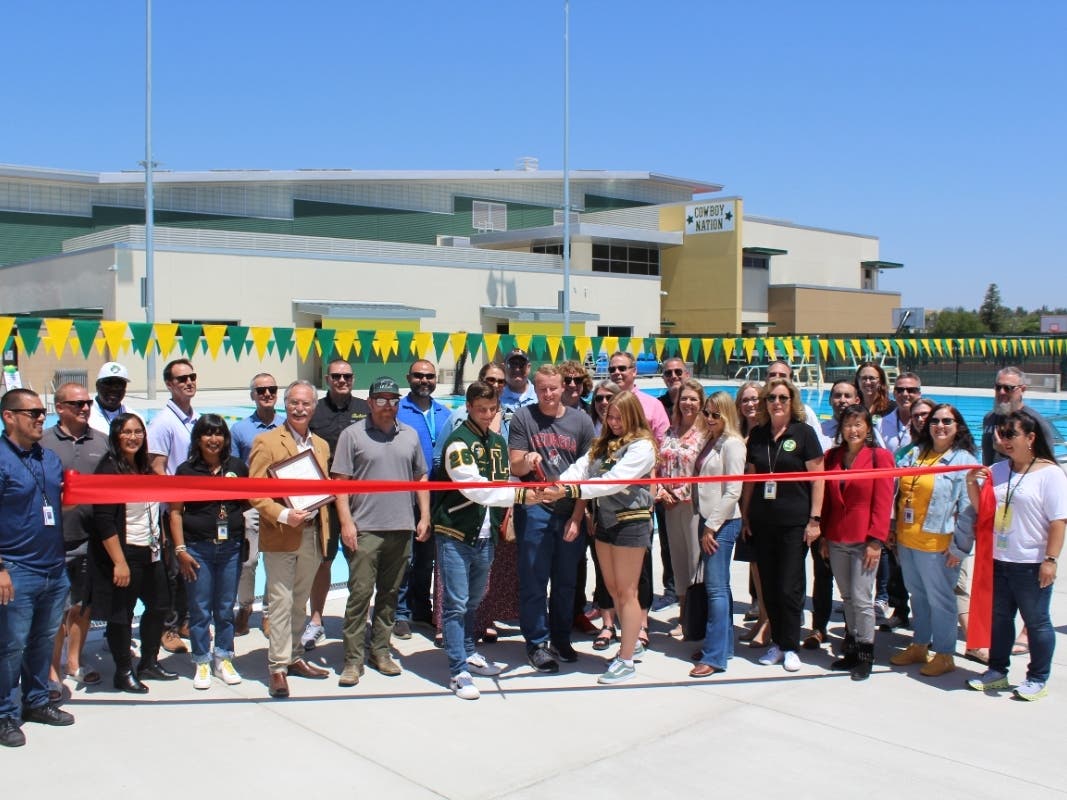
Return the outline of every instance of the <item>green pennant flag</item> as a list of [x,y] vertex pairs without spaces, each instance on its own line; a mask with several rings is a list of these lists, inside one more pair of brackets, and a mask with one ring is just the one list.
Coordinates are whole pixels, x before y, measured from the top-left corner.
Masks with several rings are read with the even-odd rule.
[[723,341],[721,337],[714,337],[711,352],[711,358],[715,360],[719,360],[723,359],[724,355]]
[[666,340],[663,352],[663,358],[665,359],[669,357],[681,357],[681,351],[680,342],[677,337],[668,337]]
[[283,360],[287,358],[294,348],[294,329],[285,327],[273,327],[274,339],[274,343],[276,344],[279,356]]
[[228,328],[228,340],[234,351],[235,358],[239,361],[241,356],[249,352],[252,343],[247,341],[249,330],[249,326],[231,325]]
[[539,334],[531,337],[529,357],[531,361],[543,361],[547,360],[549,355],[547,351],[547,341],[544,335]]
[[603,337],[597,336],[595,337],[591,337],[591,352],[593,360],[595,361],[599,358],[603,344]]
[[[631,345],[631,337],[619,337],[619,345],[618,349],[622,352],[629,352]],[[611,354],[608,354],[610,360]]]
[[315,330],[315,339],[320,347],[322,363],[327,363],[335,357],[335,352],[334,343],[336,335],[334,329],[323,328]]
[[443,357],[445,353],[445,349],[448,343],[450,335],[448,332],[434,332],[432,335],[434,348],[435,350],[437,360],[440,361]]
[[195,355],[196,346],[200,340],[202,331],[202,326],[198,324],[181,324],[179,327],[179,336],[181,340],[180,348],[183,354],[187,356],[191,356]]
[[39,345],[40,337],[40,329],[43,323],[43,319],[34,317],[21,317],[16,320],[17,331],[23,342],[24,351],[26,355],[33,355],[36,351]]
[[149,347],[149,343],[153,332],[154,324],[138,322],[129,322],[128,324],[131,334],[134,352],[141,356],[145,356]]
[[471,359],[477,359],[479,350],[483,347],[483,334],[479,333],[467,333],[466,346]]
[[576,351],[575,336],[571,335],[561,337],[560,351],[562,355],[562,360],[569,360],[582,361],[581,355]]
[[83,357],[88,358],[92,350],[100,326],[98,320],[75,320],[73,324],[75,332]]
[[375,330],[357,330],[356,334],[361,347],[360,360],[363,363],[369,363],[371,359],[375,356],[373,346],[374,339],[376,334]]
[[502,334],[499,341],[499,347],[502,360],[507,358],[508,353],[517,347],[517,343],[514,335],[510,334]]
[[404,362],[409,362],[413,356],[412,349],[415,331],[398,331],[396,332],[398,344],[398,358]]

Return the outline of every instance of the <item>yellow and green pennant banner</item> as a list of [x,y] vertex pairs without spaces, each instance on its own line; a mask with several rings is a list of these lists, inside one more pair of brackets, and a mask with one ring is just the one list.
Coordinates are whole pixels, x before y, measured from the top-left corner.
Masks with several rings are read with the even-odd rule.
[[232,357],[277,355],[283,361],[295,351],[302,361],[312,357],[409,362],[417,358],[438,361],[467,352],[472,360],[503,360],[512,349],[523,348],[533,361],[594,360],[617,351],[652,354],[660,360],[678,356],[687,361],[743,360],[748,363],[782,357],[794,364],[817,359],[828,365],[853,366],[863,360],[882,357],[943,359],[1063,357],[1067,352],[1067,336],[974,337],[958,338],[861,338],[769,336],[765,337],[696,337],[658,336],[638,337],[562,336],[554,334],[512,334],[376,329],[328,329],[208,324],[149,323],[102,320],[0,316],[0,345],[6,351],[13,340],[22,353],[30,356],[40,352],[60,359],[72,355],[87,358],[94,352],[116,359],[131,351],[143,357],[153,350],[168,358],[176,349],[185,356]]

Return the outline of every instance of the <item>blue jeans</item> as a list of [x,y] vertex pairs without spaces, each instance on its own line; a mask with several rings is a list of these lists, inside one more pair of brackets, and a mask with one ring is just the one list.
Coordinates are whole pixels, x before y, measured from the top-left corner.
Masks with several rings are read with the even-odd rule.
[[475,653],[476,627],[476,617],[479,606],[484,596],[494,555],[494,546],[491,539],[480,539],[472,546],[447,536],[440,535],[435,537],[437,541],[437,558],[443,590],[442,626],[446,653],[448,657],[450,676],[454,677],[467,670],[466,659]]
[[1027,670],[1027,679],[1043,683],[1048,681],[1055,645],[1055,635],[1050,616],[1050,605],[1054,584],[1041,589],[1038,577],[1040,563],[1016,563],[993,560],[993,603],[992,632],[989,667],[1007,675],[1012,647],[1015,637],[1015,617],[1017,610],[1021,615],[1029,637],[1030,659]]
[[946,566],[944,552],[926,552],[901,545],[896,548],[906,586],[911,596],[913,642],[919,645],[931,645],[936,653],[953,654],[956,648],[958,621],[955,591],[960,569],[958,565],[953,568]]
[[[708,616],[704,641],[702,647],[700,662],[725,671],[728,659],[734,655],[734,642],[732,612],[733,601],[730,580],[730,570],[734,545],[741,530],[740,518],[726,521],[715,536],[719,548],[711,556],[701,550],[704,568],[704,582],[708,600]],[[699,531],[702,537],[706,520],[701,517]]]
[[[571,542],[562,541],[568,515],[555,514],[543,506],[515,506],[514,517],[517,543],[520,611],[520,627],[529,651],[548,641],[557,645],[570,644],[570,635],[573,622],[573,602],[578,562],[583,555],[586,544],[585,532],[580,527],[578,536]],[[546,597],[550,580],[551,589],[546,612]]]
[[232,658],[234,647],[234,608],[241,569],[241,538],[218,543],[211,541],[188,542],[188,552],[200,565],[195,581],[187,581],[191,651],[194,663],[207,663],[211,657],[211,622],[215,624],[215,640],[214,655],[218,658]]
[[5,561],[14,589],[14,598],[6,605],[0,605],[0,717],[20,718],[20,710],[16,702],[15,691],[21,684],[22,706],[30,709],[48,705],[49,673],[55,637],[64,612],[70,585],[64,564],[59,565],[48,575],[32,571],[10,561]]

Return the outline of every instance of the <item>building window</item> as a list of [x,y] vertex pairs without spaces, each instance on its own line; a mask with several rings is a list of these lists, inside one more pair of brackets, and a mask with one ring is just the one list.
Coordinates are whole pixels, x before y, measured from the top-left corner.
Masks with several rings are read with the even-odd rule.
[[593,260],[592,267],[593,271],[624,274],[647,275],[660,275],[659,249],[622,245],[593,244]]
[[501,231],[508,231],[506,204],[474,200],[472,204],[472,228],[478,232]]
[[562,242],[558,244],[535,244],[531,246],[531,253],[545,254],[554,255],[562,257],[563,253],[563,247]]
[[756,269],[769,270],[769,256],[763,255],[754,255],[744,254],[742,260],[742,267],[748,269]]
[[597,326],[597,337],[619,337],[624,338],[633,336],[633,326]]

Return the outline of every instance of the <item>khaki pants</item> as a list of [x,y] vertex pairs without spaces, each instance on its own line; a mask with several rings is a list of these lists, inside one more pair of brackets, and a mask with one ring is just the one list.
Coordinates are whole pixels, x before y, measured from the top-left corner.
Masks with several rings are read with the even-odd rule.
[[317,521],[304,527],[300,548],[292,552],[264,552],[263,557],[267,575],[266,594],[269,608],[270,634],[268,653],[268,665],[271,672],[284,672],[295,657],[301,657],[300,640],[305,624],[305,610],[314,577],[322,560]]
[[375,657],[388,655],[395,618],[398,591],[410,556],[412,531],[390,531],[386,532],[358,532],[357,551],[349,558],[349,594],[343,626],[345,664],[362,666],[365,659],[364,646],[367,617],[372,596],[375,598],[371,645],[371,652]]

